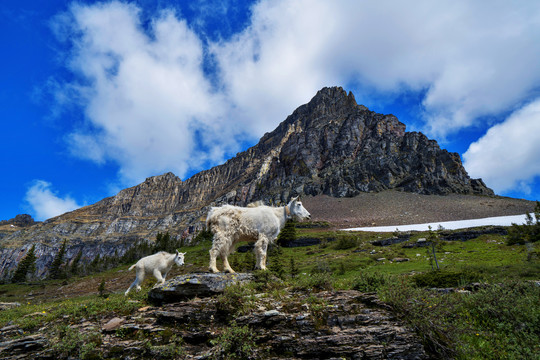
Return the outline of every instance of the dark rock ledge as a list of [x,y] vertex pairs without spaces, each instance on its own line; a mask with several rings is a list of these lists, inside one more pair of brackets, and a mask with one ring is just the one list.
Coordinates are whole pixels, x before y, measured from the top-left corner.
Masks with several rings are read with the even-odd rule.
[[155,287],[149,292],[149,300],[155,304],[160,304],[165,303],[176,302],[189,299],[196,297],[208,297],[222,293],[226,287],[234,284],[248,282],[253,280],[253,275],[246,273],[234,273],[236,274],[220,273],[216,274],[210,273],[195,273],[178,276],[167,281],[163,284]]
[[[428,359],[420,340],[411,330],[407,328],[393,315],[391,311],[372,294],[365,294],[355,291],[338,291],[315,293],[304,292],[289,294],[285,300],[278,302],[261,300],[256,310],[249,314],[233,318],[237,326],[248,326],[257,346],[256,352],[261,358],[280,359]],[[219,335],[229,324],[227,317],[220,313],[218,304],[215,298],[196,298],[189,301],[166,305],[155,311],[158,325],[173,326],[180,331],[188,353],[199,355],[191,358],[206,359],[216,357],[215,349],[204,346]],[[313,304],[313,296],[320,300],[318,307]]]
[[[429,359],[419,337],[410,329],[404,326],[385,303],[381,302],[373,293],[362,293],[355,290],[314,292],[305,290],[281,292],[278,298],[262,293],[234,300],[243,311],[237,312],[219,302],[224,300],[217,295],[229,284],[240,281],[249,281],[251,274],[200,274],[187,275],[172,279],[152,291],[152,296],[169,301],[160,306],[140,308],[137,312],[129,315],[111,314],[100,319],[90,319],[69,325],[83,334],[101,331],[102,343],[94,350],[103,358],[134,359],[164,358],[159,347],[146,348],[142,339],[172,337],[181,338],[182,359],[222,359],[224,355],[214,341],[233,326],[249,328],[249,336],[253,343],[250,356],[245,359],[408,359],[412,360]],[[49,344],[55,324],[47,324],[36,333],[23,336],[23,330],[14,325],[0,329],[0,358],[12,360],[31,359],[57,359]],[[211,293],[215,296],[202,296]],[[249,303],[248,311],[244,306]],[[179,296],[174,303],[174,296]]]
[[[167,299],[167,303],[154,311],[158,326],[173,326],[180,331],[189,353],[198,353],[198,359],[215,357],[214,349],[204,347],[234,320],[237,326],[248,326],[257,344],[257,353],[266,354],[263,358],[283,359],[428,359],[419,338],[396,318],[388,306],[371,293],[367,294],[352,290],[348,291],[331,291],[315,293],[309,291],[289,292],[280,300],[273,299],[262,294],[256,295],[257,300],[251,313],[231,318],[230,314],[224,314],[215,297],[204,297],[211,293],[220,293],[227,284],[242,281],[251,281],[251,274],[192,274],[174,278],[162,286],[154,288],[150,295],[159,300]],[[173,303],[175,295],[182,299],[192,297],[192,299]],[[210,293],[206,287],[213,287]]]

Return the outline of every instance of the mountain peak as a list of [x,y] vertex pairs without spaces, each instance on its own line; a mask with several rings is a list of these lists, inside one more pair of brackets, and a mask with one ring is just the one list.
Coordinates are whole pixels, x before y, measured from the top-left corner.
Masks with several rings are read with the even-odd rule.
[[364,106],[358,105],[352,92],[347,93],[342,87],[334,86],[336,87],[325,87],[318,91],[317,93],[306,106],[311,111],[317,108],[322,109],[327,113],[348,111],[352,109],[363,111],[369,110]]
[[167,172],[167,173],[160,175],[150,177],[146,178],[145,183],[180,183],[183,181],[177,176],[171,172]]
[[355,98],[352,92],[347,93],[343,88],[338,86],[332,87],[324,87],[318,91],[316,95],[310,100],[316,102],[324,101],[328,99],[336,99],[348,101],[356,103]]
[[[405,132],[405,125],[394,116],[376,113],[357,103],[353,95],[340,87],[322,88],[308,103],[298,108],[272,132],[264,135],[258,144],[230,159],[226,163],[194,175],[183,181],[171,172],[148,178],[140,184],[121,191],[115,196],[101,200],[97,203],[57,217],[16,235],[16,241],[24,243],[37,242],[44,245],[37,250],[52,256],[53,248],[61,243],[60,239],[68,239],[72,245],[71,256],[77,252],[74,246],[85,247],[85,253],[93,252],[115,251],[119,244],[124,244],[123,251],[135,241],[154,238],[158,232],[169,232],[179,238],[190,238],[201,227],[209,207],[226,203],[244,206],[257,200],[276,205],[286,203],[293,195],[325,195],[333,197],[354,197],[362,193],[395,190],[429,195],[466,194],[494,195],[480,179],[470,179],[462,164],[459,155],[440,148],[437,142],[418,132]],[[0,265],[0,273],[14,268],[20,252],[10,250],[9,261]],[[14,235],[7,235],[2,241],[15,243]]]

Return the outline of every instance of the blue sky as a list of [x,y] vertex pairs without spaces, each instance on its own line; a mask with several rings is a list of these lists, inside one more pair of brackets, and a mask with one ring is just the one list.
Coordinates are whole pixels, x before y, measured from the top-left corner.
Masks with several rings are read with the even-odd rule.
[[394,114],[411,130],[423,132],[446,149],[459,153],[471,177],[480,177],[499,195],[540,200],[540,1],[325,1],[319,0],[255,1],[63,1],[3,0],[0,6],[1,65],[0,112],[2,127],[0,150],[3,171],[0,180],[0,219],[9,219],[20,213],[28,213],[40,221],[108,197],[149,177],[171,171],[183,179],[220,163],[257,142],[264,133],[272,130],[301,104],[307,103],[323,86],[340,86],[354,93],[357,102],[377,112]]

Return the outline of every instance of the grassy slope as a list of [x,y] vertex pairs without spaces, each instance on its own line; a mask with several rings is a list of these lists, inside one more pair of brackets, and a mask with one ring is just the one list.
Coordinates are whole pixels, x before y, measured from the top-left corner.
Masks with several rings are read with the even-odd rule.
[[[323,239],[336,239],[319,245],[300,248],[281,248],[281,255],[269,256],[270,268],[281,267],[286,274],[290,273],[291,258],[301,274],[294,280],[288,280],[296,286],[311,286],[317,277],[331,282],[336,289],[356,288],[376,291],[397,310],[400,315],[423,336],[427,347],[438,356],[456,356],[460,358],[534,358],[540,354],[539,341],[537,329],[540,325],[539,286],[523,285],[519,280],[540,280],[540,263],[537,256],[530,257],[531,252],[540,253],[540,243],[527,247],[518,245],[508,246],[503,235],[487,235],[465,242],[445,242],[437,253],[442,270],[474,275],[475,279],[494,284],[505,284],[470,294],[437,294],[412,286],[409,280],[415,274],[429,272],[431,268],[427,248],[404,249],[401,244],[384,247],[375,247],[369,242],[390,234],[349,233],[318,229],[298,229],[299,236],[319,237]],[[134,301],[126,302],[123,293],[135,277],[125,266],[84,278],[73,278],[63,282],[47,282],[30,285],[0,285],[0,302],[21,302],[21,307],[0,312],[0,328],[10,324],[17,324],[27,331],[34,331],[44,324],[53,321],[73,324],[82,319],[115,314],[128,314],[145,305],[144,293],[129,296]],[[187,248],[186,266],[172,269],[171,277],[181,273],[206,271],[210,242]],[[229,260],[237,272],[252,261],[250,253],[234,253]],[[98,296],[98,286],[104,280],[107,291],[112,293],[107,300]],[[524,316],[511,315],[507,320],[504,314],[513,311],[525,312]],[[478,313],[478,308],[497,299],[501,300]],[[420,237],[428,237],[424,232],[412,236],[411,243]],[[149,278],[145,283],[147,291],[155,280]],[[409,258],[408,262],[393,262],[394,258]]]

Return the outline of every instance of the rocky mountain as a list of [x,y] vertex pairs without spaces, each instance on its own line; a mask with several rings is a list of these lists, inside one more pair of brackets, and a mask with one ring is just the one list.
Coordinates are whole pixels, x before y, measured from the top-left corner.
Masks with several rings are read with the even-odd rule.
[[479,179],[471,179],[462,165],[459,155],[440,148],[437,142],[418,132],[405,132],[405,125],[394,116],[378,114],[357,103],[352,93],[347,94],[340,86],[320,90],[310,102],[298,108],[272,132],[264,135],[257,144],[221,165],[199,173],[184,181],[171,173],[148,178],[141,184],[121,191],[115,196],[104,199],[94,204],[0,237],[0,279],[13,269],[32,244],[36,244],[38,272],[42,277],[62,241],[68,240],[67,258],[73,257],[82,248],[85,260],[91,259],[97,254],[103,255],[122,254],[137,239],[154,239],[157,233],[169,231],[172,236],[189,239],[201,228],[209,206],[227,203],[243,205],[258,199],[270,204],[285,203],[291,196],[301,194],[313,196],[352,197],[367,192],[376,192],[391,189],[420,194],[456,194],[489,195],[495,194]]
[[34,225],[36,223],[32,217],[33,216],[31,216],[27,214],[20,214],[15,216],[15,218],[0,221],[0,226],[11,225],[9,226],[13,225],[13,227],[26,227]]
[[1,243],[1,239],[21,229],[33,226],[37,223],[30,215],[26,214],[20,214],[9,220],[0,220],[0,245]]

